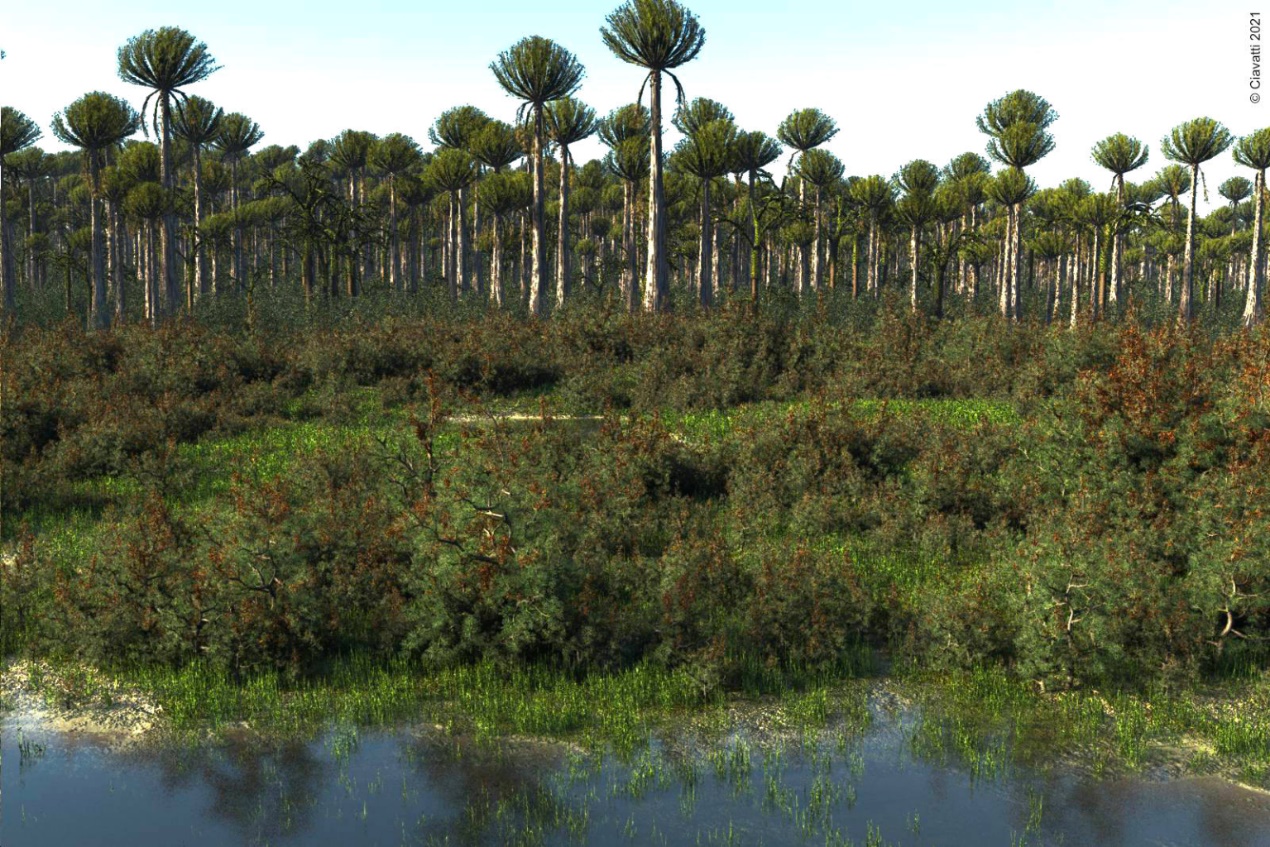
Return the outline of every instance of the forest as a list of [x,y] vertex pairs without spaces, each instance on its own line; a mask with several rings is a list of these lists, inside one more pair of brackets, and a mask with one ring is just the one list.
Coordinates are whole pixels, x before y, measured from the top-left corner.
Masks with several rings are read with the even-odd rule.
[[[548,666],[574,675],[651,665],[687,672],[702,691],[775,690],[807,673],[851,675],[876,662],[899,669],[997,669],[1042,691],[1242,680],[1264,694],[1269,625],[1270,337],[1264,330],[1264,210],[1270,127],[1239,138],[1208,116],[1179,123],[1157,147],[1116,131],[1089,152],[1107,173],[1109,192],[1078,179],[1040,188],[1027,171],[1055,148],[1055,108],[1034,91],[1009,90],[973,116],[986,145],[942,164],[916,159],[887,174],[856,175],[824,146],[841,128],[820,108],[795,108],[773,133],[738,127],[725,104],[685,93],[675,71],[698,58],[706,33],[695,15],[672,0],[631,0],[607,17],[600,35],[617,59],[630,64],[633,101],[601,114],[577,98],[585,69],[552,39],[528,36],[494,57],[488,68],[518,107],[508,122],[466,103],[436,116],[427,141],[350,129],[300,148],[264,144],[269,117],[228,112],[195,92],[218,67],[211,48],[178,27],[144,31],[117,49],[120,78],[137,85],[141,107],[96,90],[66,105],[46,126],[71,151],[44,153],[40,122],[3,107],[3,320],[0,337],[0,648],[7,654],[77,657],[103,668],[208,668],[240,683],[266,673],[291,682],[328,671],[336,656],[415,661],[425,668]],[[1224,154],[1249,170],[1217,187],[1222,202],[1199,214],[1204,164]],[[578,165],[569,149],[596,134],[609,152]],[[667,121],[683,139],[663,148]]]

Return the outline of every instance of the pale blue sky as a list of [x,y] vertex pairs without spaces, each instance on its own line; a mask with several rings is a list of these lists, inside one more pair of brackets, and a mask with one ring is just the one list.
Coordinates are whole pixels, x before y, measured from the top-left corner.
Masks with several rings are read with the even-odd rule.
[[[771,133],[793,108],[816,106],[837,119],[843,131],[829,145],[851,174],[890,173],[917,156],[942,164],[961,151],[983,152],[985,140],[973,123],[986,102],[1016,87],[1030,88],[1050,100],[1061,117],[1053,128],[1058,148],[1032,171],[1042,186],[1079,175],[1106,189],[1107,175],[1089,161],[1089,146],[1116,130],[1138,136],[1152,147],[1144,174],[1160,168],[1159,139],[1170,127],[1194,116],[1211,115],[1241,134],[1270,124],[1270,103],[1250,104],[1248,9],[1231,1],[1113,0],[866,3],[796,0],[757,3],[691,0],[708,36],[700,57],[680,70],[687,97],[709,96],[730,106],[742,127]],[[156,0],[77,1],[52,3],[10,2],[0,14],[0,44],[9,56],[0,66],[0,100],[29,114],[46,127],[45,148],[58,148],[47,129],[52,114],[89,90],[102,89],[127,97],[139,107],[146,92],[118,80],[115,51],[128,37],[147,28],[176,24],[205,41],[223,69],[189,90],[260,121],[267,143],[306,145],[350,127],[378,133],[405,132],[427,146],[427,128],[445,108],[468,102],[509,121],[517,105],[497,85],[487,66],[497,53],[529,33],[553,38],[577,54],[588,72],[579,96],[602,114],[636,97],[641,71],[619,61],[601,44],[598,29],[617,2],[479,0],[448,2],[223,0],[184,7]],[[1238,170],[1225,154],[1211,166],[1209,190]],[[576,151],[580,161],[602,152],[595,142]]]

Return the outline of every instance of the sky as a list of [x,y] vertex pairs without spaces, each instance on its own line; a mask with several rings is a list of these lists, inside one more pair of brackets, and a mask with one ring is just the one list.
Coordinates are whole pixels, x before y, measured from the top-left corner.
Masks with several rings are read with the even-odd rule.
[[[1029,170],[1043,188],[1077,176],[1105,191],[1111,177],[1089,159],[1094,142],[1120,131],[1149,143],[1150,160],[1130,178],[1143,178],[1165,165],[1159,141],[1173,126],[1198,116],[1213,116],[1239,135],[1270,125],[1270,102],[1251,102],[1251,7],[1229,0],[1066,0],[856,2],[852,0],[688,0],[707,34],[701,54],[677,72],[688,98],[708,96],[732,109],[741,128],[774,134],[781,120],[796,108],[817,107],[834,118],[842,131],[825,146],[841,158],[849,175],[892,174],[911,159],[925,158],[941,166],[963,151],[984,152],[986,140],[974,124],[987,102],[1024,87],[1048,99],[1058,114],[1055,151]],[[118,79],[116,52],[128,38],[147,29],[176,24],[205,42],[222,69],[187,90],[259,121],[267,143],[301,146],[347,129],[407,133],[428,149],[427,131],[441,111],[469,102],[501,120],[513,120],[518,103],[501,90],[488,67],[498,53],[529,34],[552,38],[576,54],[587,70],[578,97],[602,114],[635,99],[643,74],[615,57],[603,44],[598,31],[618,2],[491,0],[325,2],[321,0],[230,0],[179,7],[168,0],[64,0],[55,3],[9,2],[0,13],[0,101],[28,114],[45,128],[44,149],[64,149],[47,128],[53,114],[90,90],[106,90],[140,107],[147,91]],[[1230,175],[1252,176],[1223,153],[1206,168],[1209,196]],[[573,149],[578,162],[603,155],[594,139]],[[667,149],[679,137],[667,122]],[[667,115],[674,85],[667,85]]]

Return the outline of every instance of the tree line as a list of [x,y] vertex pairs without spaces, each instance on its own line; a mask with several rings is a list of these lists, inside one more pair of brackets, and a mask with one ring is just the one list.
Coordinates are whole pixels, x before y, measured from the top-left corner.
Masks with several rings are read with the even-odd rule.
[[[207,45],[177,26],[146,30],[118,48],[119,76],[147,91],[141,109],[104,91],[89,92],[51,117],[50,132],[75,152],[42,152],[42,126],[14,107],[2,107],[0,237],[3,313],[21,318],[25,304],[57,298],[96,329],[139,317],[155,325],[212,298],[254,295],[260,287],[302,290],[306,303],[379,291],[404,298],[440,286],[451,296],[542,315],[587,292],[614,299],[630,311],[668,309],[673,285],[705,309],[727,298],[749,298],[757,308],[763,290],[786,289],[808,298],[843,288],[853,297],[903,296],[912,310],[943,316],[950,297],[989,305],[1011,320],[1033,317],[1072,324],[1123,313],[1134,299],[1168,303],[1182,324],[1234,297],[1242,300],[1242,322],[1250,327],[1263,320],[1265,168],[1270,167],[1270,127],[1238,139],[1219,122],[1204,116],[1177,125],[1159,144],[1166,165],[1138,183],[1128,179],[1151,161],[1149,145],[1119,131],[1094,145],[1090,156],[1113,177],[1107,193],[1078,178],[1041,189],[1026,171],[1054,149],[1056,111],[1040,94],[1016,89],[987,104],[975,121],[987,138],[986,157],[970,150],[941,165],[917,158],[891,175],[854,175],[824,146],[840,129],[820,108],[795,108],[772,135],[738,127],[728,107],[707,97],[687,98],[675,70],[698,57],[706,37],[698,18],[674,0],[629,0],[609,15],[599,33],[614,55],[645,73],[636,100],[602,115],[577,97],[585,71],[573,53],[549,38],[528,36],[495,57],[489,70],[520,106],[513,121],[502,121],[469,104],[438,115],[429,132],[430,151],[400,132],[379,137],[353,128],[300,147],[269,145],[257,120],[212,103],[189,90],[219,69]],[[1228,178],[1217,190],[1226,202],[1201,218],[1196,203],[1204,164],[1227,151],[1254,176]],[[676,89],[669,120],[684,138],[668,151],[663,147],[665,81]],[[595,134],[608,149],[602,159],[577,164],[570,149]],[[772,166],[785,162],[788,173],[778,181]]]

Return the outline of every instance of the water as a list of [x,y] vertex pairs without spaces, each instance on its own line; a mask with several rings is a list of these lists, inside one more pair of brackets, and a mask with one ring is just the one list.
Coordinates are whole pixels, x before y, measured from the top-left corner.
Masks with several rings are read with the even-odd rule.
[[988,777],[913,757],[904,720],[878,719],[864,733],[828,732],[814,738],[761,739],[736,731],[712,738],[690,730],[661,735],[627,754],[589,754],[569,744],[511,739],[492,744],[430,732],[336,730],[310,743],[268,744],[244,736],[196,749],[120,750],[84,737],[24,734],[23,739],[44,746],[20,748],[14,715],[0,724],[0,846],[9,847],[76,845],[205,845],[616,844],[1125,845],[1270,846],[1270,796],[1209,777],[1156,782],[1143,778],[1099,779],[1054,767],[1041,771],[1003,765]]

